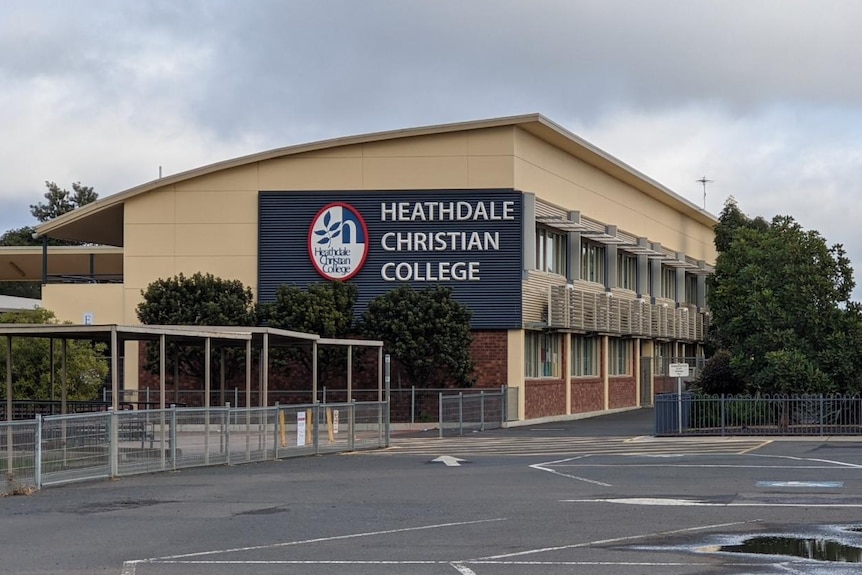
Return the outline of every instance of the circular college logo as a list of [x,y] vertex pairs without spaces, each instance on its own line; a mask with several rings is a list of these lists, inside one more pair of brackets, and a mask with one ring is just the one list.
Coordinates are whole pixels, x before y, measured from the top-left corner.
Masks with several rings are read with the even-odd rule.
[[359,272],[365,262],[368,252],[368,233],[366,223],[358,211],[348,203],[334,202],[323,207],[312,220],[308,235],[308,251],[310,259],[318,273],[329,280],[345,281],[351,278]]

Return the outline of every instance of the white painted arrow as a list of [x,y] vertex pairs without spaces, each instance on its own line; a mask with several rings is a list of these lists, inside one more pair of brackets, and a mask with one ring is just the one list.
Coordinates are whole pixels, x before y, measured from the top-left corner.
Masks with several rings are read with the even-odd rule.
[[460,462],[464,462],[465,460],[450,456],[440,456],[430,462],[441,462],[448,466],[460,466]]

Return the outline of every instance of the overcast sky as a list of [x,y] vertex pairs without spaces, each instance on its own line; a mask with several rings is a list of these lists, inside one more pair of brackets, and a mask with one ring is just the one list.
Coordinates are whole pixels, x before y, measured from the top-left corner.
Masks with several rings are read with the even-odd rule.
[[46,179],[69,189],[74,180],[92,186],[103,197],[156,178],[161,165],[165,175],[249,153],[316,140],[393,129],[539,112],[702,207],[701,176],[708,178],[706,209],[717,215],[730,194],[749,216],[787,214],[846,248],[858,273],[862,273],[862,235],[857,224],[862,214],[862,2],[854,0],[558,0],[279,0],[215,1],[3,0],[0,8],[0,231],[33,223],[28,206],[41,200]]

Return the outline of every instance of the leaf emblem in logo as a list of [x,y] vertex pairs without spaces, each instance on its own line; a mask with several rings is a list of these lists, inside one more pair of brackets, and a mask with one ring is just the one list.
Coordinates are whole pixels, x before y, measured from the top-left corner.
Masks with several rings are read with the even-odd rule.
[[329,244],[336,237],[340,236],[341,233],[342,221],[332,221],[331,212],[327,211],[324,215],[323,220],[323,225],[325,229],[321,230],[315,230],[314,234],[322,237],[317,242],[318,244],[325,245]]

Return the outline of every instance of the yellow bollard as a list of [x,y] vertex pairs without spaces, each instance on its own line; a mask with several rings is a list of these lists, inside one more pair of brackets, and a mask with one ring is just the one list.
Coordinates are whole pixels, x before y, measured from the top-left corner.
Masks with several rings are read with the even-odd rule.
[[280,443],[281,447],[287,447],[286,428],[284,411],[279,410],[279,415],[280,437]]
[[306,412],[307,426],[306,441],[306,445],[309,445],[313,443],[313,437],[312,437],[314,429],[313,422],[313,412],[311,409],[307,409]]
[[328,443],[334,443],[333,419],[332,408],[326,408],[326,413],[328,433]]

